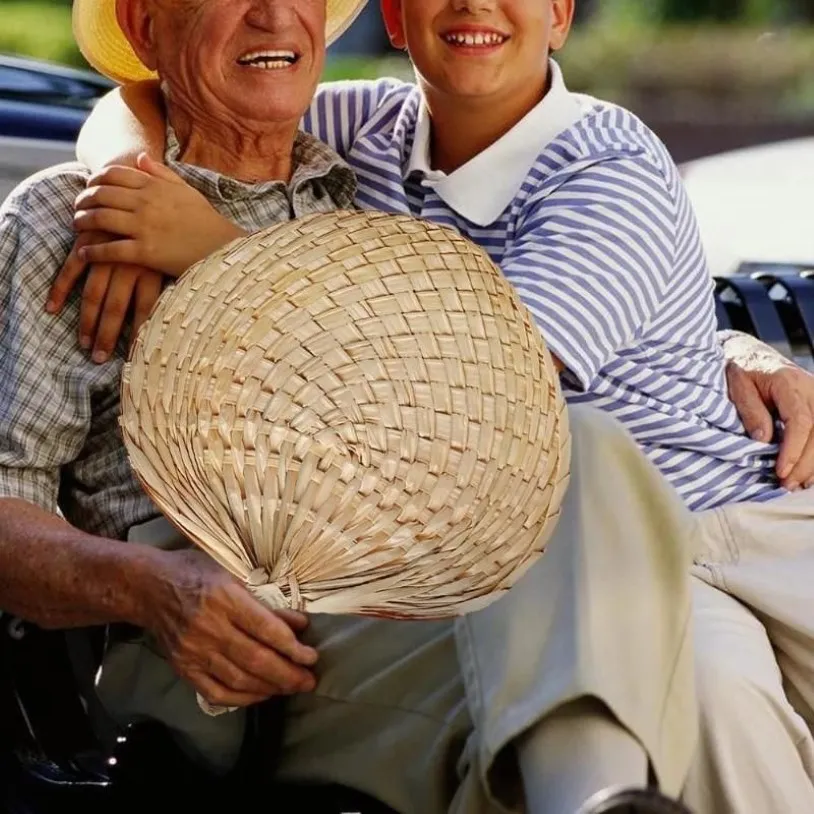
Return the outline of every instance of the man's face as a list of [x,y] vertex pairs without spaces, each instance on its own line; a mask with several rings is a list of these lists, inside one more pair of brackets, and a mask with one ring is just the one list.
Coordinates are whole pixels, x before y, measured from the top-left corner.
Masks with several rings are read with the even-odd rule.
[[407,48],[425,88],[444,95],[487,99],[524,89],[528,92],[529,83],[545,84],[548,50],[561,48],[567,37],[573,15],[574,0],[381,0],[383,13],[394,45]]
[[142,58],[158,71],[175,101],[200,112],[233,116],[240,119],[274,122],[298,121],[311,102],[324,65],[325,53],[326,0],[146,0],[145,39],[149,46]]

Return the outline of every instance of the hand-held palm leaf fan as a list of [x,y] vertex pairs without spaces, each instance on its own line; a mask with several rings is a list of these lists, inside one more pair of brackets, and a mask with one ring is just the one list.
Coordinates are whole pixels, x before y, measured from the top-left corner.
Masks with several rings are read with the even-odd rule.
[[453,616],[484,606],[510,587],[542,553],[560,508],[569,472],[569,436],[566,412],[553,362],[530,316],[486,253],[451,230],[403,216],[341,211],[285,223],[235,243],[196,265],[162,298],[137,340],[123,376],[121,425],[132,465],[148,493],[169,520],[271,607],[413,618]]

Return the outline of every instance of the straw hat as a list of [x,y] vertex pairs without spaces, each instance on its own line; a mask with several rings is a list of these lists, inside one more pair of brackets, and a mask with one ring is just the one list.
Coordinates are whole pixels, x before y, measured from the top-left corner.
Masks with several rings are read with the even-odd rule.
[[557,373],[536,326],[503,276],[484,251],[450,230],[409,217],[367,212],[342,212],[290,221],[236,242],[193,267],[163,296],[138,336],[123,374],[121,427],[134,471],[165,516],[272,608],[291,607],[314,613],[346,613],[405,618],[445,618],[484,607],[509,588],[541,555],[558,516],[569,473],[570,434]]
[[[155,74],[146,68],[133,51],[118,23],[116,12],[116,0],[73,0],[73,30],[75,39],[84,57],[96,70],[121,84],[155,78]],[[327,0],[327,14],[326,37],[329,45],[337,39],[349,28],[366,4],[368,0]]]

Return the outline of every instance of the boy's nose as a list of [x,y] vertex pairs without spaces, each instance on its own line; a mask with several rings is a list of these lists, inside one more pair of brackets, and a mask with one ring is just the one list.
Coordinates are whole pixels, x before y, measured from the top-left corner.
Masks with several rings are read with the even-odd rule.
[[486,12],[494,10],[497,0],[452,0],[452,5],[455,11],[466,12],[474,14]]

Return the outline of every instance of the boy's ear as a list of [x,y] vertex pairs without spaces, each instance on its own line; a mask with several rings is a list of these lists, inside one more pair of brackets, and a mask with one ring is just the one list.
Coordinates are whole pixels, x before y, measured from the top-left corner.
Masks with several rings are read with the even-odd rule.
[[156,70],[156,58],[153,34],[153,23],[148,0],[116,0],[116,14],[118,23],[135,53],[145,66],[150,70]]
[[387,32],[391,43],[393,47],[400,50],[404,50],[407,46],[403,23],[401,0],[381,0],[381,10]]
[[572,26],[575,12],[575,0],[552,0],[553,8],[551,39],[550,45],[552,51],[558,51],[565,45]]

